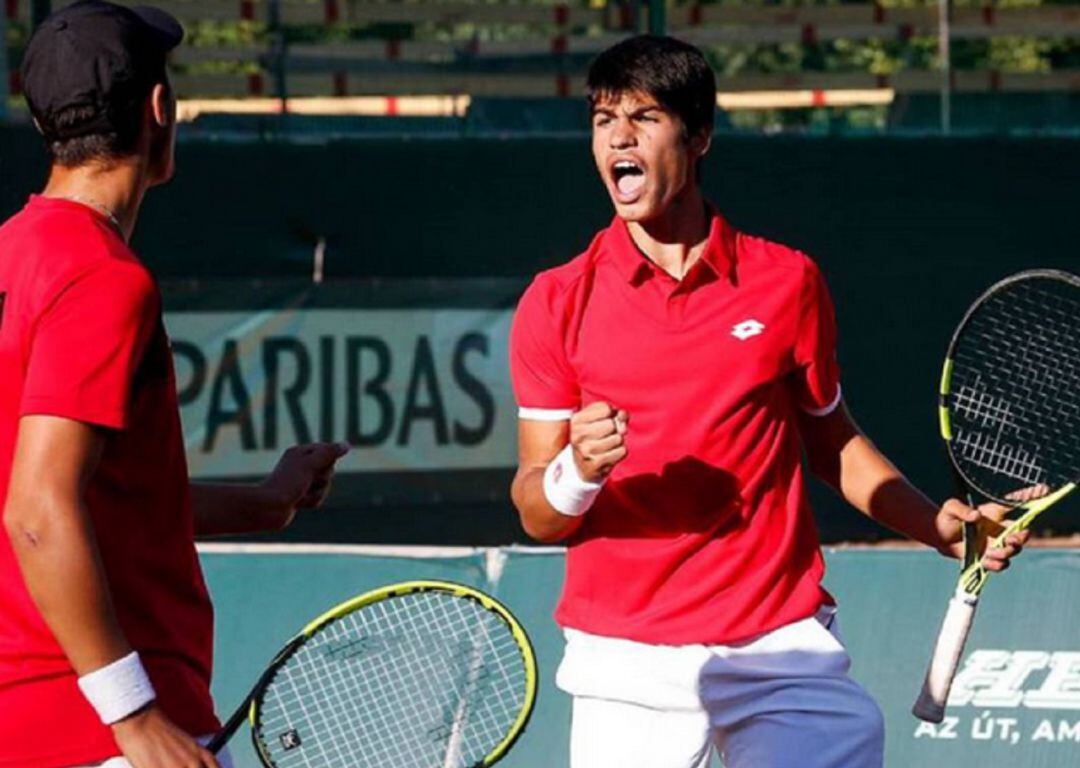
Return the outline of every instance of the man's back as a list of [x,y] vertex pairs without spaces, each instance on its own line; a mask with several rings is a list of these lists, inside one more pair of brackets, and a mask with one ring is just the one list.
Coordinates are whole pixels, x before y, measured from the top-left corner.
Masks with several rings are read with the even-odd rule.
[[[105,217],[76,201],[36,197],[0,229],[0,496],[6,498],[20,417],[31,415],[57,416],[105,428],[107,437],[100,463],[86,489],[85,502],[93,525],[119,623],[131,643],[142,656],[164,710],[181,726],[200,734],[217,728],[209,696],[212,613],[195,552],[185,463],[168,342],[160,317],[160,299],[155,283]],[[78,690],[76,673],[29,595],[7,537],[0,537],[0,710],[18,712],[19,717],[0,720],[1,765],[69,765],[115,755],[112,735]]]

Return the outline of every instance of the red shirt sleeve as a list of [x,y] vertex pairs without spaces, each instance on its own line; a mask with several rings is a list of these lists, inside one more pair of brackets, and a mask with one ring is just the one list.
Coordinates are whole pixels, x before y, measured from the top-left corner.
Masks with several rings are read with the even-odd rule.
[[160,300],[152,278],[141,265],[114,260],[105,260],[75,278],[63,287],[37,321],[33,335],[20,411],[21,415],[36,414],[54,415],[121,430],[126,426],[134,376],[146,346],[159,320]]
[[797,403],[801,409],[813,415],[826,415],[836,408],[840,400],[840,372],[836,355],[837,335],[835,311],[826,283],[817,266],[807,257],[800,297],[799,320],[794,352],[797,369],[794,378]]
[[561,293],[556,283],[540,277],[531,284],[521,299],[514,317],[510,335],[510,360],[511,378],[516,400],[524,415],[531,409],[546,411],[565,411],[579,408],[580,392],[576,376],[568,360],[565,345],[566,311],[559,306]]

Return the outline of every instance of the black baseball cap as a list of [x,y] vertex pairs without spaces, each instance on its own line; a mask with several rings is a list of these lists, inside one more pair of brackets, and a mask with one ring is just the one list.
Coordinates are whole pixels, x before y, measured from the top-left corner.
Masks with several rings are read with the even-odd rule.
[[[163,81],[167,54],[181,42],[184,33],[180,23],[168,13],[152,7],[126,7],[102,0],[80,0],[48,16],[29,41],[22,63],[23,92],[38,126],[48,140],[63,140],[85,135],[119,131],[130,122],[130,110],[138,109],[154,84]],[[86,107],[87,118],[75,124],[57,125],[55,119],[62,111],[74,107]]]

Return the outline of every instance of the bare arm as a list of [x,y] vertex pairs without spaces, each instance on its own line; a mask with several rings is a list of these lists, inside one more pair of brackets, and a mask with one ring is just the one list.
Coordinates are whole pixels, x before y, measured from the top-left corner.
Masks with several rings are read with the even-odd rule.
[[519,464],[511,489],[512,500],[519,513],[523,528],[530,537],[544,543],[553,543],[572,535],[581,525],[583,518],[564,515],[557,511],[548,503],[543,490],[543,478],[546,467],[565,446],[569,439],[569,421],[554,422],[521,420],[519,424]]
[[102,434],[82,423],[49,416],[29,416],[21,419],[4,518],[4,523],[30,594],[78,674],[86,674],[128,654],[131,650],[116,621],[92,525],[82,501],[83,492],[100,459],[104,443]]
[[[117,622],[90,517],[83,502],[83,493],[99,462],[106,438],[96,428],[79,422],[51,416],[25,416],[20,423],[8,495],[4,509],[4,524],[30,595],[78,675],[98,670],[132,652]],[[218,766],[214,758],[164,717],[157,708],[152,705],[112,725],[118,745],[136,768],[170,768],[174,766]]]
[[226,484],[192,483],[190,488],[196,535],[200,537],[281,530],[291,523],[299,509],[321,506],[328,493],[336,461],[348,452],[348,446],[336,443],[316,443],[294,447],[287,450],[266,480],[258,484]]
[[[994,532],[1002,529],[998,522],[1008,510],[998,505],[984,505],[976,510],[955,499],[949,499],[940,507],[912,485],[858,428],[845,405],[841,404],[835,411],[824,417],[800,416],[799,428],[811,470],[841,494],[852,506],[886,527],[953,557],[959,557],[962,552],[962,522],[979,522]],[[991,570],[1000,570],[1007,566],[1009,558],[1019,551],[1028,535],[1022,534],[1011,540],[1008,547],[988,552],[984,562]]]
[[261,485],[251,484],[198,483],[193,482],[190,488],[196,535],[202,537],[280,530],[291,520],[293,513],[284,498]]
[[527,420],[519,420],[519,467],[512,485],[511,494],[525,530],[532,538],[545,543],[556,542],[571,535],[582,525],[583,517],[563,514],[550,504],[544,492],[544,476],[547,466],[568,444],[572,445],[574,462],[578,475],[588,482],[601,482],[627,454],[624,440],[629,415],[605,403],[596,402],[575,413],[569,421],[550,422]]

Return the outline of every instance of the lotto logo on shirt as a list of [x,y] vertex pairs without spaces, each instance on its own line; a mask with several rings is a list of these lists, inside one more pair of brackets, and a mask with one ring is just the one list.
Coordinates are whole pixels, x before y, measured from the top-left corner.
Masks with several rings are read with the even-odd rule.
[[756,319],[749,319],[736,324],[732,329],[731,335],[742,341],[758,335],[765,329],[765,325]]

